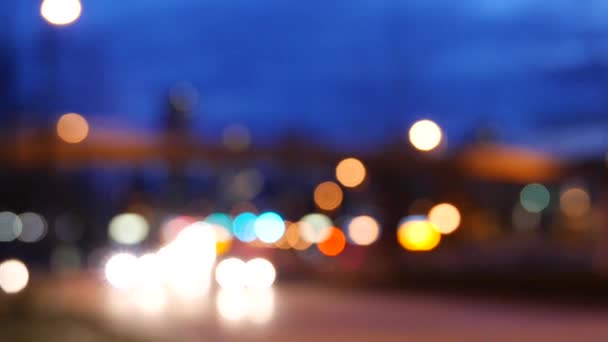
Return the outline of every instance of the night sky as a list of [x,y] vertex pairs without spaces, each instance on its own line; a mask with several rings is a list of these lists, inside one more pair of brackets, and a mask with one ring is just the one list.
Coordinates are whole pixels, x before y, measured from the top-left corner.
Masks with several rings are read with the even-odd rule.
[[11,27],[0,36],[16,57],[16,97],[25,122],[51,121],[65,111],[79,112],[101,125],[122,127],[148,133],[161,130],[167,90],[178,81],[189,81],[199,90],[203,101],[194,114],[193,130],[209,141],[217,140],[225,126],[238,122],[251,128],[255,143],[274,143],[287,133],[304,135],[322,144],[344,149],[364,149],[402,138],[410,124],[418,118],[433,118],[446,130],[451,148],[468,140],[479,127],[492,127],[504,141],[566,154],[595,154],[608,148],[607,92],[608,88],[608,5],[605,1],[477,0],[462,1],[334,0],[285,1],[269,0],[170,0],[83,1],[83,16],[74,25],[62,28],[51,27],[39,16],[38,1],[10,1],[1,5]]

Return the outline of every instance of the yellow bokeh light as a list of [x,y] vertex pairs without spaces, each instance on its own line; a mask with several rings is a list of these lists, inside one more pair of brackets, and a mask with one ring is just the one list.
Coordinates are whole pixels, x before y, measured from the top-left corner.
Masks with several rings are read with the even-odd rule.
[[352,219],[348,225],[347,233],[351,241],[355,244],[364,246],[369,245],[373,243],[378,239],[380,232],[380,228],[378,223],[373,217],[369,216],[359,216]]
[[62,26],[70,24],[76,21],[80,17],[82,10],[82,6],[79,0],[45,0],[41,3],[40,12],[41,16],[48,22],[54,25]]
[[440,127],[434,122],[430,120],[420,120],[413,124],[409,131],[409,139],[412,145],[417,149],[423,151],[430,151],[436,148],[441,143],[442,137],[442,132]]
[[224,226],[214,224],[213,227],[215,232],[216,242],[216,252],[218,256],[227,253],[231,249],[233,241],[233,237],[231,233]]
[[584,189],[575,187],[566,190],[561,194],[560,199],[560,205],[561,209],[566,216],[575,218],[580,217],[584,215],[589,211],[591,206],[591,202],[589,194]]
[[19,292],[23,290],[27,285],[29,281],[29,273],[27,268],[25,264],[21,261],[14,259],[13,259],[2,262],[0,265],[0,288],[6,293],[10,294],[14,294]]
[[321,209],[330,211],[335,209],[339,207],[342,203],[343,199],[343,193],[339,185],[334,182],[329,181],[321,183],[317,186],[314,192],[314,201],[317,206]]
[[433,224],[427,221],[408,221],[401,224],[398,229],[397,234],[398,240],[402,247],[411,251],[429,251],[435,248],[439,243],[441,239],[441,235]]
[[86,119],[82,116],[78,114],[74,113],[69,113],[61,116],[57,123],[57,133],[59,138],[68,143],[74,144],[82,142],[88,136],[89,130],[89,125]]
[[429,215],[429,221],[434,224],[440,233],[445,234],[449,234],[456,230],[459,226],[461,221],[461,216],[459,210],[454,206],[448,203],[442,203],[435,206],[430,210]]
[[358,186],[365,180],[366,174],[366,169],[363,163],[359,160],[355,158],[348,158],[339,162],[336,168],[336,178],[342,185],[346,187],[353,188]]

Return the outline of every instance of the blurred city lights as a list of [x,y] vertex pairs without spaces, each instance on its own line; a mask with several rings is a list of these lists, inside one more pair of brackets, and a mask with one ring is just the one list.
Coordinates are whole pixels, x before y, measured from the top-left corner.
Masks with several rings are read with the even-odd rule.
[[228,252],[232,246],[233,235],[224,226],[218,225],[212,225],[215,231],[216,245],[216,251],[217,255],[222,255]]
[[540,212],[548,206],[550,202],[550,194],[548,190],[544,185],[536,183],[526,185],[521,191],[520,194],[520,201],[523,208],[531,212]]
[[354,188],[360,185],[365,180],[366,174],[366,169],[363,163],[359,160],[355,158],[348,158],[339,162],[336,168],[336,177],[339,182],[345,187]]
[[48,22],[52,24],[61,26],[70,24],[77,20],[80,16],[82,11],[82,6],[79,0],[43,0],[40,9],[41,16]]
[[226,127],[223,133],[223,143],[226,148],[231,151],[236,152],[241,152],[247,150],[249,147],[251,142],[251,138],[249,130],[245,126],[236,124]]
[[19,214],[19,217],[22,223],[22,231],[18,237],[21,241],[29,243],[33,243],[39,241],[45,237],[47,230],[47,224],[44,218],[41,215],[31,212]]
[[28,269],[24,263],[20,261],[15,259],[3,261],[0,265],[0,287],[5,293],[10,294],[14,294],[22,291],[27,285],[29,281],[29,273]]
[[274,284],[276,276],[276,271],[274,265],[269,261],[263,258],[255,258],[246,262],[245,267],[245,287],[252,289],[261,289],[270,288]]
[[5,211],[0,213],[0,242],[9,242],[14,240],[21,234],[23,225],[21,220],[19,216],[12,212]]
[[440,127],[434,122],[430,120],[420,120],[412,125],[409,131],[409,139],[411,144],[417,149],[423,151],[430,151],[436,148],[441,143],[442,137],[442,131]]
[[234,233],[235,237],[241,241],[246,242],[251,242],[256,239],[255,224],[257,218],[255,214],[249,212],[245,212],[240,214],[234,219],[233,224]]
[[347,229],[347,233],[349,238],[351,242],[357,245],[365,246],[370,245],[375,242],[378,238],[380,234],[380,227],[377,221],[373,217],[364,215],[365,216],[358,216],[352,219],[348,224]]
[[269,322],[272,318],[274,314],[274,292],[272,288],[255,290],[245,289],[220,289],[217,294],[216,301],[216,307],[219,314],[226,322],[233,324],[246,319],[251,322],[257,324],[263,324]]
[[153,287],[161,285],[163,282],[162,261],[160,257],[155,253],[148,253],[141,256],[137,259],[137,266],[135,282],[138,287]]
[[161,286],[146,286],[137,289],[129,294],[130,298],[135,305],[145,314],[155,315],[163,312],[168,302],[168,297],[166,289]]
[[343,198],[343,193],[341,188],[334,182],[328,181],[320,184],[315,188],[314,193],[314,202],[320,209],[325,210],[333,210],[337,208],[342,204]]
[[118,253],[110,257],[106,263],[105,268],[105,276],[110,285],[118,289],[128,289],[133,286],[136,280],[138,265],[138,261],[137,257],[129,253]]
[[560,200],[560,207],[562,211],[566,216],[570,217],[575,218],[583,216],[588,213],[591,207],[591,200],[589,195],[586,190],[578,187],[574,187],[565,190],[561,193]]
[[188,216],[179,216],[175,217],[172,217],[165,221],[161,226],[161,233],[163,241],[167,242],[169,241],[173,241],[183,229],[192,224],[196,222],[195,218]]
[[82,116],[78,114],[74,113],[69,113],[61,116],[57,123],[57,133],[59,137],[64,141],[68,143],[74,144],[82,142],[88,136],[89,130],[89,125],[86,119]]
[[440,233],[445,234],[449,234],[456,230],[459,226],[461,221],[461,216],[459,211],[454,205],[447,203],[442,203],[433,207],[430,211],[428,216],[431,223],[437,228]]
[[173,291],[181,297],[189,299],[200,297],[208,292],[211,282],[211,275],[216,258],[216,241],[214,228],[209,224],[202,222],[196,222],[182,230],[173,242],[159,250],[158,254],[161,258],[164,273],[169,286]]
[[206,217],[204,221],[210,224],[214,227],[216,235],[216,250],[218,255],[222,255],[228,252],[232,246],[232,242],[233,234],[232,236],[233,226],[232,219],[229,215],[222,213],[213,213]]
[[298,227],[300,231],[300,237],[306,241],[310,243],[318,243],[324,241],[328,238],[331,233],[331,228],[333,224],[331,220],[328,216],[322,214],[316,213],[306,215],[302,218],[298,224]]
[[254,228],[256,236],[263,242],[268,243],[273,243],[277,241],[284,235],[285,231],[285,223],[282,217],[276,213],[272,212],[266,212],[257,217],[254,224]]
[[115,241],[122,244],[129,245],[137,244],[143,241],[148,236],[149,230],[149,226],[145,218],[139,214],[129,213],[126,213],[115,216],[109,223],[109,236]]
[[245,287],[246,266],[245,262],[240,259],[236,258],[229,258],[221,261],[216,267],[215,276],[216,281],[221,288],[226,289],[239,289]]
[[221,226],[225,228],[229,231],[232,231],[232,218],[228,215],[224,213],[213,213],[206,217],[204,221],[212,225],[217,225]]
[[318,243],[317,246],[321,253],[327,256],[336,256],[340,254],[344,249],[346,245],[346,239],[342,231],[335,227],[331,227],[330,232],[328,238],[323,241]]
[[222,318],[230,322],[235,322],[243,319],[249,315],[249,306],[247,300],[246,291],[238,289],[226,289],[222,288],[217,292],[216,303],[216,307],[218,312]]
[[301,251],[308,249],[312,244],[312,242],[302,238],[300,228],[300,223],[292,223],[287,225],[285,236],[286,240],[290,247],[296,250]]
[[401,245],[404,248],[411,251],[429,251],[435,248],[439,243],[441,239],[441,235],[436,227],[426,219],[422,219],[419,217],[406,218],[400,225],[397,232],[398,241]]

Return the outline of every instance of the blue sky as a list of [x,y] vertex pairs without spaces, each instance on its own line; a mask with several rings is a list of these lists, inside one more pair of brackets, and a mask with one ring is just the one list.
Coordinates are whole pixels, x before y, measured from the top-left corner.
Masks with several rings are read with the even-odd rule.
[[[171,85],[180,81],[189,81],[200,90],[203,101],[192,124],[196,133],[215,140],[226,125],[239,122],[250,127],[255,140],[264,143],[276,142],[285,131],[297,130],[324,144],[349,149],[373,147],[402,136],[416,118],[429,117],[441,124],[454,144],[464,141],[481,122],[496,127],[506,141],[522,144],[538,144],[532,137],[539,132],[550,134],[581,122],[606,122],[608,67],[608,43],[604,38],[608,6],[599,1],[485,0],[454,1],[342,0],[277,1],[273,0],[246,1],[194,0],[149,1],[83,1],[83,16],[73,26],[58,29],[49,26],[40,19],[37,2],[16,4],[13,36],[17,47],[20,102],[25,106],[44,94],[51,99],[49,118],[63,111],[77,111],[98,120],[150,132],[158,130],[162,122],[163,96]],[[47,37],[54,37],[57,52],[53,60],[41,46]]]

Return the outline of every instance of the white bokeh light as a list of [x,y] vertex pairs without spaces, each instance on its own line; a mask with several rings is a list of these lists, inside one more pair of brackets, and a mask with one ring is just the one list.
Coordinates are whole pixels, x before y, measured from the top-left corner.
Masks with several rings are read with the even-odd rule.
[[45,0],[41,3],[40,12],[41,16],[48,22],[54,25],[62,26],[70,24],[76,21],[80,17],[82,10],[82,6],[79,0]]
[[229,258],[222,261],[217,265],[215,273],[215,277],[218,284],[221,288],[228,289],[234,289],[243,288],[245,285],[245,270],[246,266],[245,262],[237,258]]
[[133,245],[142,242],[147,236],[149,232],[149,226],[145,218],[138,214],[130,213],[125,213],[116,216],[109,222],[109,236],[116,242],[127,245]]
[[105,266],[105,275],[108,282],[114,287],[118,289],[128,289],[132,287],[137,279],[138,259],[133,255],[129,253],[118,253],[109,258]]
[[270,288],[274,283],[276,276],[276,272],[275,268],[271,262],[265,259],[261,258],[257,258],[248,261],[245,265],[245,283],[246,287],[253,289],[259,289]]
[[9,294],[14,294],[19,292],[23,290],[27,285],[29,281],[29,273],[27,268],[25,264],[21,261],[14,259],[13,259],[2,262],[0,265],[0,288],[5,292]]
[[29,243],[33,243],[41,240],[46,235],[47,229],[47,224],[44,218],[40,215],[36,213],[30,212],[19,214],[19,217],[22,223],[22,231],[18,237],[21,241]]

